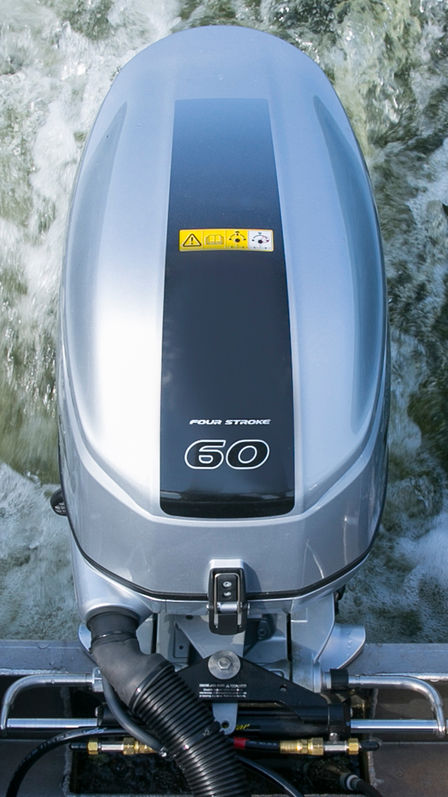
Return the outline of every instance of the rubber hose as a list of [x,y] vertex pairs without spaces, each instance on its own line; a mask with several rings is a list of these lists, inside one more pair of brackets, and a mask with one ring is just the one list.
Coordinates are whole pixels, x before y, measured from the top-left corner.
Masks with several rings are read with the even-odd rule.
[[40,758],[56,748],[76,740],[83,739],[89,737],[122,735],[123,732],[121,728],[114,729],[108,728],[83,728],[64,732],[41,743],[27,754],[16,769],[6,791],[5,797],[17,797],[22,782],[28,772]]
[[345,782],[343,784],[345,788],[352,792],[356,792],[363,795],[366,795],[366,797],[382,797],[381,793],[374,787],[363,780],[357,776],[353,774],[345,778]]
[[244,771],[228,738],[221,732],[210,711],[191,691],[174,670],[173,666],[159,654],[145,655],[140,650],[136,636],[138,621],[133,614],[119,609],[109,610],[89,617],[88,626],[92,633],[91,652],[102,673],[123,701],[154,735],[183,772],[189,786],[195,797],[249,797]]
[[157,753],[161,752],[161,743],[137,724],[132,716],[123,706],[108,681],[103,677],[102,679],[104,696],[109,709],[121,727],[134,738],[153,749]]
[[171,664],[166,661],[157,674],[140,687],[130,706],[131,710],[147,724],[162,743],[184,774],[193,794],[203,797],[246,797],[248,793],[243,770],[236,756],[229,739],[220,732],[219,727],[206,707],[194,697],[186,685],[176,674]]
[[289,783],[278,773],[264,766],[257,761],[249,759],[242,756],[238,756],[244,765],[251,768],[264,776],[282,788],[285,794],[289,795],[289,797],[304,797],[303,793],[299,791]]

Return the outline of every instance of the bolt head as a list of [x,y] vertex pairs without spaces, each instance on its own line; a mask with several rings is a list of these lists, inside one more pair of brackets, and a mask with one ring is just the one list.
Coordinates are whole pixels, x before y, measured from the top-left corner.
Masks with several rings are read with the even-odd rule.
[[212,675],[219,679],[226,680],[233,678],[240,671],[241,665],[239,657],[232,650],[221,650],[211,655],[208,664],[208,668]]

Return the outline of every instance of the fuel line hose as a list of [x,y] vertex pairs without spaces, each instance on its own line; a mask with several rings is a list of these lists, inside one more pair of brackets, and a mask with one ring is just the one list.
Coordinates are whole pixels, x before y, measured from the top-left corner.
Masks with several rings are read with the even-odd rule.
[[228,738],[222,734],[209,709],[201,703],[177,674],[171,664],[159,654],[142,654],[136,635],[138,620],[135,615],[125,610],[117,609],[99,612],[90,617],[87,623],[92,635],[91,653],[102,673],[123,702],[143,723],[160,742],[182,771],[191,790],[195,797],[248,797],[249,793],[243,768]]

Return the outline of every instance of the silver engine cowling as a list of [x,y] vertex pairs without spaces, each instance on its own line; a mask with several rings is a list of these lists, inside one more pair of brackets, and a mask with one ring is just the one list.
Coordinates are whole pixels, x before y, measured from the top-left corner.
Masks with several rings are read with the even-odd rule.
[[[62,286],[59,376],[61,478],[73,536],[75,583],[82,618],[106,605],[129,607],[142,619],[162,612],[165,618],[192,616],[201,620],[194,645],[209,652],[223,646],[213,631],[233,639],[254,618],[276,617],[269,635],[284,641],[258,660],[287,659],[285,617],[290,617],[303,644],[320,655],[331,636],[333,595],[367,555],[380,519],[386,484],[387,340],[384,273],[376,212],[366,169],[350,125],[333,89],[319,67],[292,46],[266,34],[241,28],[209,27],[180,32],[145,49],[120,71],[100,110],[83,155],[72,202]],[[310,640],[304,630],[312,616],[320,622],[319,640]]]

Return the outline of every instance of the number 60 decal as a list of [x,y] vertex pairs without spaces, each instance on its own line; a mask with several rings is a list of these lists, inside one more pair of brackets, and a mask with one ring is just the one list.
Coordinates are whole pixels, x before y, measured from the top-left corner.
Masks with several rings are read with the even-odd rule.
[[270,452],[269,446],[264,440],[250,439],[245,439],[234,442],[225,453],[226,440],[197,440],[187,448],[184,457],[187,466],[193,469],[215,469],[221,466],[224,461],[233,469],[254,469],[263,465],[268,459]]

